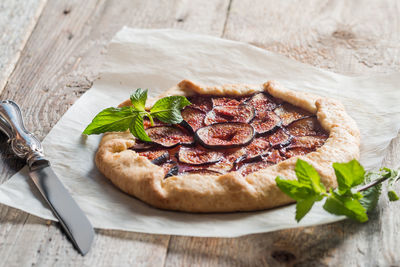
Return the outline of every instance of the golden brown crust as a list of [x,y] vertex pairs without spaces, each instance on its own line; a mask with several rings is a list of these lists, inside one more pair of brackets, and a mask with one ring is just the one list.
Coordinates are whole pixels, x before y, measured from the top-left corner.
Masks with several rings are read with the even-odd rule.
[[153,164],[146,158],[129,149],[135,142],[130,133],[106,133],[103,137],[96,155],[96,164],[102,173],[123,191],[140,199],[158,208],[194,212],[222,212],[258,210],[271,208],[287,204],[294,201],[279,190],[275,183],[275,177],[279,175],[288,179],[295,179],[294,166],[298,158],[305,160],[314,166],[321,176],[321,181],[328,187],[336,187],[336,180],[332,167],[332,162],[346,162],[352,159],[359,159],[359,150],[360,134],[356,124],[347,114],[342,104],[334,100],[306,93],[292,91],[284,88],[276,82],[270,81],[262,85],[226,85],[209,87],[197,85],[190,81],[184,80],[161,96],[176,95],[210,94],[215,95],[248,95],[258,91],[265,90],[273,96],[300,107],[316,115],[323,128],[330,133],[324,145],[315,151],[308,154],[287,159],[277,164],[250,174],[244,178],[239,173],[233,172],[218,176],[194,174],[175,176],[164,179],[164,174],[162,168]]

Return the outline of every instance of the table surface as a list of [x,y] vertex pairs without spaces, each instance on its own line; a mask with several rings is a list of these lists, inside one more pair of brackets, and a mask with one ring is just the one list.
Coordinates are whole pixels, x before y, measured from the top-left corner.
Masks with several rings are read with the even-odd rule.
[[[98,1],[60,0],[56,1],[36,0],[3,0],[0,4],[0,99],[12,99],[19,103],[26,117],[27,128],[42,140],[68,108],[92,85],[92,81],[98,77],[98,69],[106,51],[107,44],[115,33],[124,25],[139,28],[176,28],[250,43],[257,46],[318,67],[349,75],[385,73],[400,71],[400,4],[397,0],[355,1],[337,0],[304,1],[242,0],[148,0]],[[80,256],[60,231],[58,225],[9,207],[0,204],[0,266],[65,266],[142,266],[319,266],[379,266],[400,265],[400,259],[397,246],[399,240],[400,217],[395,214],[400,211],[400,203],[389,203],[384,194],[380,201],[378,209],[371,215],[369,223],[363,224],[346,221],[321,226],[279,231],[236,238],[203,238],[156,235],[107,230],[98,230],[91,251],[84,257]],[[15,157],[7,147],[5,136],[0,135],[0,183],[4,182],[23,166],[23,162]],[[391,167],[399,165],[400,134],[387,149],[384,165]]]

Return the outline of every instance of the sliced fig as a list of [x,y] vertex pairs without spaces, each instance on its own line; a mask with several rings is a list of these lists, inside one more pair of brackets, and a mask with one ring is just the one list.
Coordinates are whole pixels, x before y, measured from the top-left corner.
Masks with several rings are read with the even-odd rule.
[[169,156],[168,150],[167,152],[152,160],[151,162],[156,165],[160,165],[168,161],[170,157]]
[[298,147],[290,149],[285,148],[281,150],[281,152],[286,158],[290,158],[296,156],[300,156],[305,155],[313,151],[314,150],[302,147]]
[[248,103],[252,105],[256,110],[257,112],[264,111],[271,111],[276,108],[277,105],[273,102],[272,97],[270,97],[265,93],[261,92],[261,93],[254,94],[249,100]]
[[199,146],[195,147],[180,147],[178,154],[178,158],[179,162],[180,162],[193,165],[201,165],[215,163],[220,161],[224,157],[223,152],[211,151],[207,149],[206,149]]
[[217,175],[215,176],[223,174],[223,173],[213,170],[209,169],[192,169],[194,170],[189,170],[183,173],[184,174],[193,174],[210,175]]
[[291,144],[287,147],[291,148],[295,148],[299,147],[304,148],[315,150],[317,148],[321,147],[325,142],[327,138],[326,136],[301,136],[299,137],[295,137],[291,140]]
[[181,113],[183,120],[181,124],[186,128],[193,132],[194,132],[198,129],[204,126],[204,119],[206,115],[207,114],[199,109],[198,109],[187,106],[189,107],[185,107]]
[[151,138],[152,142],[160,145],[166,148],[171,148],[177,145],[182,144],[192,144],[194,141],[193,136],[184,130],[180,128],[172,126],[158,126],[156,127],[151,127],[145,130],[149,137]]
[[260,138],[255,138],[247,147],[246,145],[247,160],[251,160],[259,157],[263,155],[269,153],[270,143],[265,137],[258,137]]
[[224,162],[218,162],[213,164],[195,165],[179,163],[179,173],[184,173],[193,172],[201,170],[206,170],[214,172],[218,172],[219,174],[223,174],[229,172],[232,168],[233,164],[232,163]]
[[241,102],[236,99],[225,97],[216,97],[212,98],[212,103],[213,107],[220,106],[237,106],[241,104]]
[[226,163],[225,167],[228,168],[228,164],[231,164],[231,168],[228,171],[237,170],[241,163],[247,159],[247,152],[245,147],[241,147],[243,148],[239,148],[229,149],[224,152],[224,157],[222,161],[222,163]]
[[169,159],[169,152],[166,150],[150,150],[146,151],[140,152],[138,154],[141,156],[143,156],[149,159],[153,164],[160,165],[165,162]]
[[240,164],[246,160],[247,158],[247,154],[244,154],[240,156],[234,160],[233,165],[231,171],[235,171],[239,168]]
[[294,136],[302,136],[321,135],[326,135],[326,133],[323,129],[315,116],[294,121],[289,125],[288,125],[287,129],[290,134]]
[[162,165],[160,166],[163,168],[165,176],[164,175],[164,179],[169,177],[177,175],[178,173],[179,168],[176,162],[172,161],[168,161]]
[[281,147],[285,146],[289,144],[291,140],[291,136],[285,132],[282,128],[280,128],[275,132],[267,137],[269,142],[270,142],[271,147]]
[[242,176],[246,176],[251,173],[255,172],[273,165],[274,164],[266,161],[257,161],[255,162],[247,163],[243,164],[239,170],[238,171]]
[[255,129],[258,134],[265,134],[274,130],[281,125],[281,121],[280,117],[273,112],[271,111],[260,111],[262,112],[258,112],[251,124]]
[[210,112],[208,112],[204,120],[205,125],[208,125],[216,123],[229,122],[238,122],[249,123],[253,119],[255,115],[255,111],[253,107],[249,105],[238,105],[236,106],[217,106],[213,108]]
[[189,97],[189,101],[192,103],[189,107],[195,108],[200,110],[204,112],[207,112],[212,109],[213,105],[210,97],[200,96],[195,96],[193,97]]
[[151,143],[147,143],[139,141],[137,141],[134,146],[130,147],[129,149],[136,151],[143,151],[145,150],[157,148],[157,144]]
[[287,103],[286,103],[277,108],[273,111],[281,118],[283,126],[286,126],[295,121],[304,118],[312,116],[312,114],[308,112],[294,106]]
[[282,157],[279,151],[280,150],[271,150],[270,153],[264,156],[263,159],[274,164],[276,164],[285,159],[286,158]]
[[203,127],[197,130],[195,134],[195,137],[201,145],[207,148],[231,148],[244,146],[249,144],[253,140],[255,133],[254,128],[250,125],[245,123],[237,122],[227,122],[225,123],[219,123]]
[[157,119],[153,119],[154,125],[151,125],[151,121],[147,118],[144,118],[143,123],[145,129],[152,127],[158,126],[162,126],[167,125],[167,124]]

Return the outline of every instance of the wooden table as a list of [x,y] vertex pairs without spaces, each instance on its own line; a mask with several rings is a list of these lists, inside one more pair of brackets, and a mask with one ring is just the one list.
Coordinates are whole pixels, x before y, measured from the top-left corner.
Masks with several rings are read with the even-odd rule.
[[[400,71],[400,6],[397,0],[358,1],[342,0],[329,1],[217,0],[165,0],[83,1],[60,0],[56,1],[36,0],[3,0],[0,4],[0,99],[13,99],[20,104],[26,116],[27,127],[42,139],[72,104],[86,91],[90,88],[106,51],[106,45],[115,33],[124,25],[140,28],[174,28],[247,42],[308,64],[345,74],[370,74]],[[98,230],[92,249],[85,258],[78,254],[60,231],[58,225],[6,206],[0,206],[0,266],[62,266],[66,265],[75,266],[178,266],[276,266],[285,265],[308,266],[378,266],[400,265],[400,255],[398,251],[400,220],[400,203],[390,203],[384,195],[380,201],[378,210],[370,216],[370,221],[363,225],[347,221],[322,226],[253,235],[233,239],[181,237],[132,233],[120,231]],[[12,155],[5,142],[5,137],[0,135],[0,181],[4,182],[23,166],[23,162]],[[400,136],[390,144],[384,164],[390,167],[399,166]]]

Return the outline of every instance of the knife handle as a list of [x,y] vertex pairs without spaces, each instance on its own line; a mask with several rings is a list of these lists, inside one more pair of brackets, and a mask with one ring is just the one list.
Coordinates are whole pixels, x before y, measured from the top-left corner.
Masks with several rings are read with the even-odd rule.
[[48,161],[44,159],[43,149],[40,142],[33,134],[26,130],[23,120],[21,111],[18,105],[14,102],[10,100],[6,100],[0,102],[0,129],[8,136],[10,145],[13,151],[18,157],[26,159],[28,164],[31,169],[33,163],[38,164],[48,163]]

